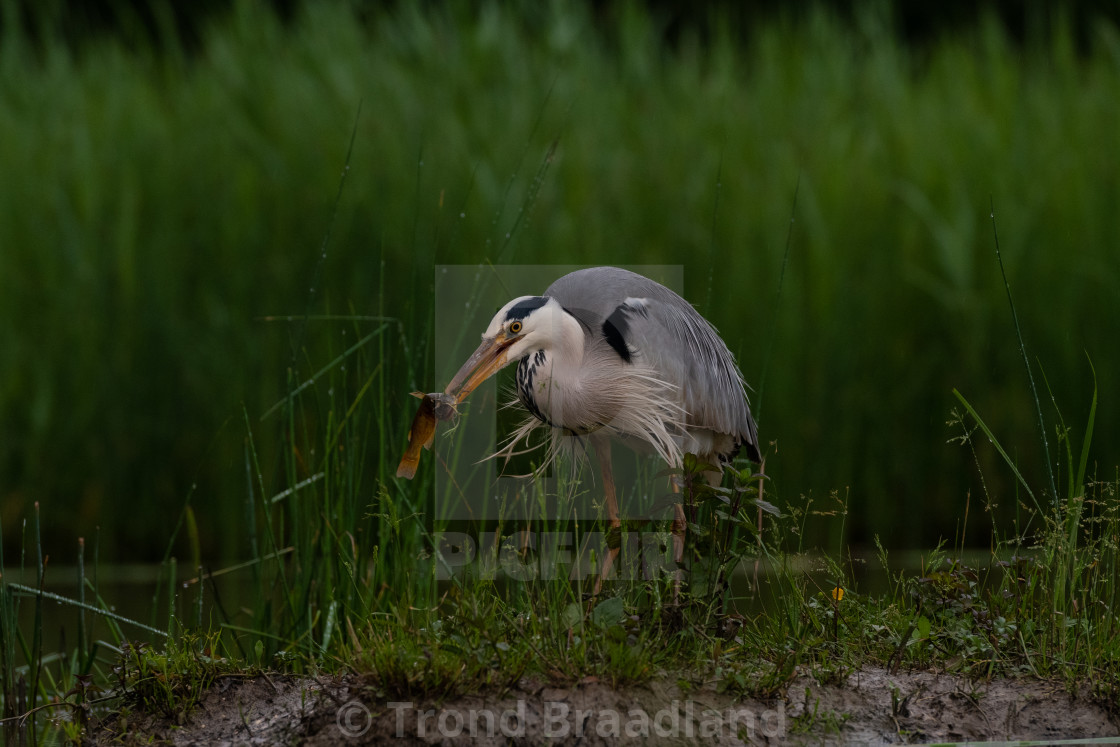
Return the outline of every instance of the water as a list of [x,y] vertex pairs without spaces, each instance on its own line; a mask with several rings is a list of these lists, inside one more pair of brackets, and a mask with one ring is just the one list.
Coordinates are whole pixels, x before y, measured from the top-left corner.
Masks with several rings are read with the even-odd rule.
[[[113,659],[123,640],[161,645],[168,627],[168,569],[158,564],[129,564],[85,569],[87,585],[84,591],[84,607],[77,566],[47,566],[42,604],[42,656],[47,660],[70,656],[78,646],[79,631],[84,627],[87,640],[98,643],[100,659]],[[14,570],[8,567],[3,578],[13,589],[18,627],[29,649],[32,645],[37,603],[37,574],[34,569]],[[188,578],[176,581],[176,605],[180,608],[197,598],[197,584],[182,585]],[[16,645],[16,667],[25,667],[27,663],[21,646]]]
[[[87,582],[96,584],[97,594],[87,585],[84,604],[100,608],[97,593],[114,618],[72,603],[80,599],[76,566],[48,566],[42,606],[42,653],[45,658],[69,657],[77,647],[79,631],[84,623],[87,639],[98,643],[100,661],[113,662],[122,640],[162,645],[169,626],[168,567],[156,564],[112,565],[98,569],[86,568]],[[892,595],[900,572],[909,578],[929,570],[930,551],[892,552],[886,570],[873,552],[853,551],[841,561],[844,579],[839,579],[827,557],[818,553],[794,554],[783,559],[788,573],[807,579],[810,587],[828,596],[841,582],[847,593],[875,596]],[[741,612],[757,612],[782,588],[776,584],[779,570],[767,561],[742,563],[731,582],[731,594]],[[180,574],[174,584],[177,618],[192,625],[198,618],[199,585],[193,574]],[[215,580],[224,605],[232,611],[242,607],[253,595],[248,572],[232,573]],[[36,610],[36,598],[30,590],[16,595],[18,626],[29,649],[32,644]],[[989,567],[993,558],[988,550],[979,550],[950,555],[968,567],[983,569]],[[35,589],[35,570],[14,571],[8,568],[4,581]],[[213,588],[207,580],[201,619],[210,622],[213,603]],[[17,666],[26,666],[21,645],[16,645]],[[513,579],[505,579],[509,583],[521,583]]]

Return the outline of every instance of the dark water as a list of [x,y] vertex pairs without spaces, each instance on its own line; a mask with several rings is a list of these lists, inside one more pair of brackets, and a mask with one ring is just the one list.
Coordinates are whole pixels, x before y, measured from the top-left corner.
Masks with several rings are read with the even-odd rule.
[[[42,656],[47,663],[61,656],[70,657],[78,647],[80,631],[84,631],[86,641],[97,642],[100,660],[114,660],[118,649],[125,640],[158,644],[164,640],[169,618],[168,589],[172,584],[168,569],[159,565],[119,565],[85,570],[87,582],[83,591],[76,566],[47,566],[40,610],[37,595],[37,573],[34,569],[14,570],[6,568],[4,579],[14,593],[14,603],[19,629],[31,649],[37,613],[42,615]],[[197,584],[183,584],[191,579],[181,578],[175,584],[177,611],[184,612],[183,606],[197,597]],[[21,646],[16,646],[17,667],[26,665]]]
[[[215,588],[227,609],[238,609],[252,593],[247,574],[232,574],[207,584],[200,617],[198,605],[199,585],[194,575],[179,573],[172,584],[168,567],[157,565],[120,565],[86,570],[88,583],[84,599],[86,605],[106,608],[114,617],[74,605],[80,598],[77,568],[58,566],[48,568],[42,604],[42,654],[47,661],[72,654],[78,644],[78,635],[83,626],[87,640],[98,642],[99,660],[112,662],[122,641],[141,641],[156,645],[162,644],[169,626],[168,589],[174,588],[176,618],[190,626],[200,619],[210,621]],[[811,589],[827,595],[840,583],[847,593],[875,596],[894,594],[900,572],[909,578],[929,570],[930,552],[891,553],[887,570],[873,552],[854,552],[832,562],[824,555],[813,553],[786,556],[784,570],[767,561],[742,563],[732,579],[731,591],[735,606],[742,611],[759,611],[780,591],[779,572],[805,579]],[[18,625],[30,648],[36,617],[36,597],[29,591],[16,594]],[[968,566],[983,569],[989,567],[993,559],[989,551],[970,551],[948,555]],[[22,573],[7,568],[4,581],[35,589],[35,572],[26,570]],[[17,645],[17,666],[24,666],[21,647]],[[520,581],[508,577],[503,585]],[[838,561],[843,575],[834,572]],[[96,581],[96,593],[90,586]]]

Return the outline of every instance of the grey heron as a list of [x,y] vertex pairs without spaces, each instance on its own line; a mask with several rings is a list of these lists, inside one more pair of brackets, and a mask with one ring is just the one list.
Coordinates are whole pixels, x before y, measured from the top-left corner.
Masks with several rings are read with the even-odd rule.
[[[513,298],[491,319],[480,344],[438,398],[447,418],[447,403],[457,404],[479,385],[508,364],[519,361],[516,376],[517,398],[531,416],[513,437],[510,445],[538,427],[550,428],[553,454],[574,435],[593,446],[602,473],[605,504],[611,529],[621,528],[610,454],[611,438],[653,449],[670,467],[682,467],[684,453],[691,453],[718,470],[740,452],[754,462],[760,462],[757,428],[749,408],[745,382],[734,358],[714,327],[676,292],[640,274],[613,267],[596,267],[572,272],[556,280],[541,295]],[[674,561],[682,560],[685,522],[683,507],[677,502],[673,525]],[[608,573],[618,553],[617,545],[609,550],[600,570],[599,584]],[[718,484],[720,471],[708,473],[708,480]]]

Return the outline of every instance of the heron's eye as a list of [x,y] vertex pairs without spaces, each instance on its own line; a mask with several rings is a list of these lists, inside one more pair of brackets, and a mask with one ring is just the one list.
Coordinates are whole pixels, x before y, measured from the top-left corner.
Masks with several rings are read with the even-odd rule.
[[522,322],[518,321],[513,321],[509,326],[509,330],[511,334],[518,334],[522,331],[523,326]]

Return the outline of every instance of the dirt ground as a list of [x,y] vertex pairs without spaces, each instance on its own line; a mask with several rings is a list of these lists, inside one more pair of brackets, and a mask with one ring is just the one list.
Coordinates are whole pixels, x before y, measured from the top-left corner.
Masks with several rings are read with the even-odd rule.
[[768,701],[743,700],[705,688],[682,691],[676,683],[665,682],[617,690],[592,679],[567,688],[548,687],[527,680],[505,694],[460,697],[440,703],[377,699],[355,679],[315,679],[287,677],[223,678],[180,725],[134,714],[126,726],[109,717],[93,738],[98,745],[124,741],[131,744],[212,745],[363,745],[388,743],[406,745],[496,745],[517,744],[606,745],[619,743],[670,744],[876,744],[1078,739],[1120,736],[1120,720],[1082,694],[1074,698],[1058,684],[1031,680],[969,681],[957,676],[919,672],[890,674],[879,668],[852,674],[845,685],[821,686],[807,676],[792,681],[785,698]]

